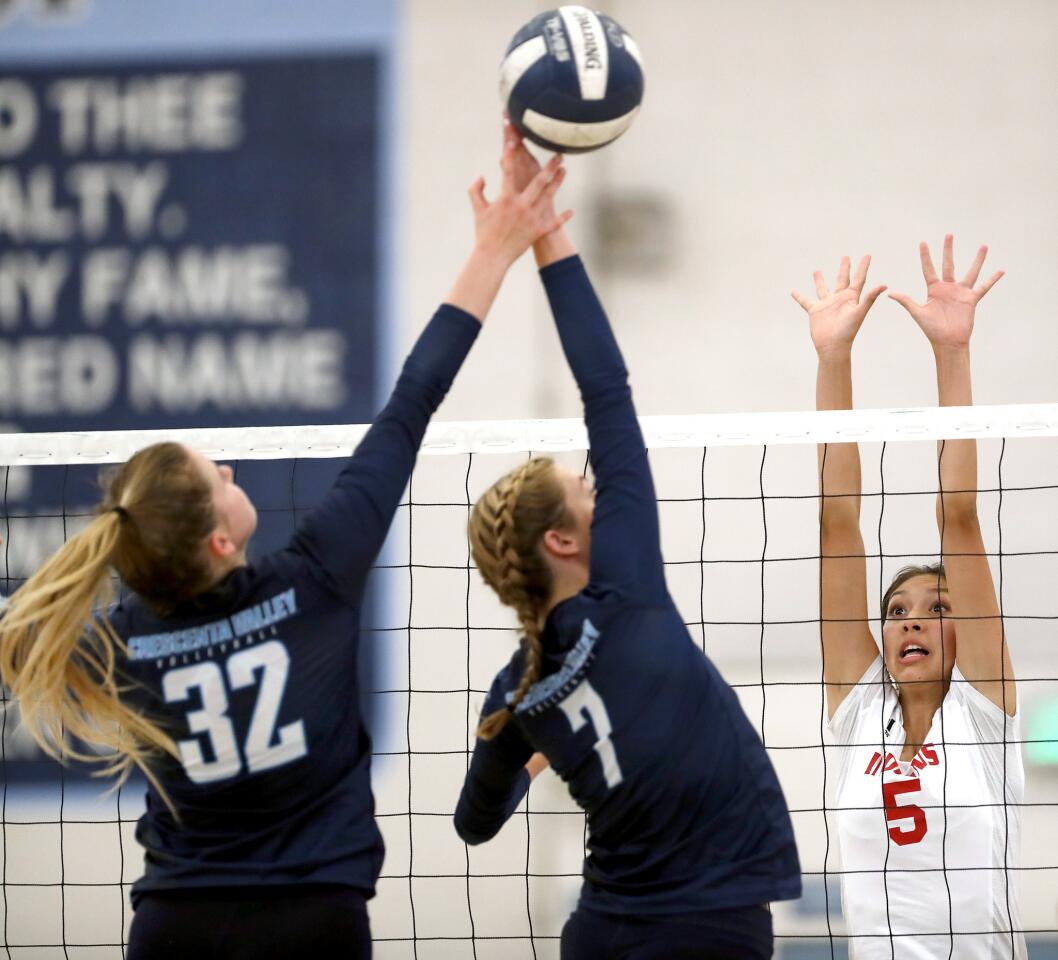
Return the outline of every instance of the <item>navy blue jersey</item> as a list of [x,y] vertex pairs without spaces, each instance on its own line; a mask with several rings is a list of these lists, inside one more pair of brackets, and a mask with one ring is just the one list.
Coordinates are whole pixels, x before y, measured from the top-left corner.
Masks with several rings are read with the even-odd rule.
[[321,503],[307,515],[287,547],[235,571],[190,607],[162,620],[135,596],[112,612],[112,623],[129,648],[120,670],[131,684],[126,696],[172,735],[182,758],[161,757],[152,768],[176,809],[175,817],[152,787],[136,834],[146,851],[146,875],[133,886],[133,899],[147,891],[203,886],[245,886],[302,883],[346,885],[371,896],[383,859],[383,842],[374,821],[369,772],[370,744],[361,719],[357,680],[359,616],[365,582],[408,481],[423,434],[481,327],[471,315],[442,305],[416,344],[387,404]]
[[[581,905],[605,913],[670,914],[750,905],[800,896],[800,869],[786,802],[765,750],[729,686],[691,638],[665,584],[653,482],[621,355],[579,258],[573,256],[541,271],[563,346],[582,395],[596,481],[589,586],[551,610],[541,637],[545,655],[542,674],[496,739],[477,742],[454,820],[462,838],[478,843],[496,834],[526,790],[524,765],[535,751],[543,753],[588,816],[589,838]],[[496,678],[484,705],[483,715],[508,705],[523,673],[524,651],[519,649]]]

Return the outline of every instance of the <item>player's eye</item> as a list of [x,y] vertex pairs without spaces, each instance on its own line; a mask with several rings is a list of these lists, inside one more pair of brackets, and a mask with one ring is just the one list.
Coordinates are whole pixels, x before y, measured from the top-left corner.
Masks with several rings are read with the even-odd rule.
[[888,616],[900,616],[905,613],[905,609],[900,604],[895,604],[889,609]]

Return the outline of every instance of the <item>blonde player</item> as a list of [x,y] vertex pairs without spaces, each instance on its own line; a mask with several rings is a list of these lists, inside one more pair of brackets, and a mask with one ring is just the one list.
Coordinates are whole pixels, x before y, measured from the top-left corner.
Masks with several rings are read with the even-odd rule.
[[[937,502],[942,564],[902,569],[886,592],[881,606],[882,653],[869,629],[864,545],[859,525],[861,483],[859,454],[855,443],[820,447],[822,642],[831,731],[842,749],[836,779],[844,912],[854,958],[953,958],[976,960],[1026,957],[1019,915],[1018,862],[1023,779],[1013,671],[976,510],[977,465],[975,440],[956,440],[939,444],[940,491]],[[920,305],[906,295],[892,294],[925,333],[934,351],[940,405],[972,404],[969,346],[976,305],[1003,273],[975,287],[987,250],[982,246],[964,279],[955,281],[951,235],[944,242],[942,274],[938,279],[926,243],[920,249],[928,300]],[[822,410],[852,407],[851,348],[862,321],[884,286],[863,293],[870,257],[864,257],[851,281],[849,259],[842,259],[835,291],[829,292],[819,271],[814,275],[818,301],[793,294],[809,315],[811,335],[818,354],[817,407]]]

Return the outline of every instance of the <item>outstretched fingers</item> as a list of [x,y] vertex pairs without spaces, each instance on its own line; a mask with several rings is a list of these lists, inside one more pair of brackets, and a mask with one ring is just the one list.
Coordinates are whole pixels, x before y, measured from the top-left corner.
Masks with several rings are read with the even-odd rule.
[[887,285],[878,285],[870,290],[865,296],[862,301],[863,310],[864,316],[868,312],[881,294],[887,289]]
[[[890,293],[889,298],[901,305],[914,319],[922,307],[908,295],[900,293]],[[934,274],[934,280],[936,279]]]
[[995,273],[986,281],[975,289],[975,293],[978,299],[983,297],[1006,272],[1001,270]]
[[552,202],[558,190],[564,181],[566,176],[566,167],[560,166],[555,174],[543,189],[540,199],[548,203]]
[[987,254],[988,248],[983,244],[979,249],[975,258],[961,282],[964,286],[973,287],[976,283],[978,278]]
[[850,258],[847,256],[843,256],[840,261],[835,290],[835,292],[843,290],[849,287],[850,281]]
[[484,177],[479,176],[471,185],[468,190],[468,194],[475,216],[483,212],[488,206],[488,202],[485,198],[484,194],[485,182]]
[[829,291],[825,282],[822,272],[817,270],[813,273],[813,277],[817,296],[820,300],[824,299],[829,295]]
[[523,192],[523,197],[529,204],[535,204],[562,168],[563,154],[555,154],[541,170],[535,176]]
[[949,233],[945,237],[943,243],[942,268],[942,279],[946,282],[955,282],[954,268],[953,247],[953,235]]
[[516,178],[517,174],[516,159],[517,144],[510,136],[505,134],[503,151],[500,163],[502,174],[502,192],[506,194],[512,194],[517,192],[517,183]]
[[546,235],[562,227],[572,219],[574,215],[574,210],[568,209],[554,216],[544,225],[541,235]]
[[791,291],[791,296],[805,311],[810,312],[815,302],[796,291]]
[[861,259],[851,282],[851,286],[858,296],[861,294],[866,281],[868,271],[871,261],[871,255],[864,255]]
[[927,286],[937,281],[937,276],[927,243],[924,241],[920,243],[920,254],[923,276],[927,284]]

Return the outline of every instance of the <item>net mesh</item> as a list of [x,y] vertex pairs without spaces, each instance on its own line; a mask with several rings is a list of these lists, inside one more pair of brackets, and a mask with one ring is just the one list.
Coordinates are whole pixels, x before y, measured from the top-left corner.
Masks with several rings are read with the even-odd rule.
[[[1017,674],[1027,786],[1022,807],[1024,850],[1009,855],[1008,877],[1021,888],[1021,921],[1033,957],[1058,956],[1058,676],[1052,662],[1058,606],[1058,406],[701,417],[643,418],[658,494],[668,586],[693,636],[732,684],[780,776],[795,828],[804,874],[804,898],[774,907],[777,956],[847,957],[850,941],[842,916],[833,784],[841,748],[827,732],[820,649],[817,442],[861,442],[864,478],[863,517],[869,580],[878,597],[899,566],[938,560],[936,439],[973,436],[979,438],[979,512]],[[517,639],[512,616],[498,605],[473,568],[464,531],[471,503],[497,476],[529,456],[546,454],[577,469],[588,471],[585,431],[579,421],[437,425],[432,430],[373,576],[363,633],[377,813],[388,851],[370,916],[379,958],[557,958],[560,930],[578,895],[586,835],[584,818],[553,774],[544,773],[495,841],[473,849],[460,842],[450,824],[484,695]],[[99,782],[40,759],[17,727],[17,712],[0,714],[0,943],[5,957],[115,957],[123,955],[131,915],[127,890],[143,869],[133,830],[142,807],[142,783],[105,795]],[[15,435],[0,438],[3,549],[0,575],[7,593],[90,515],[95,472],[170,433]],[[188,431],[176,438],[233,465],[260,512],[258,551],[282,544],[358,440],[364,428]],[[936,911],[936,933],[955,957],[970,934],[950,899]],[[891,956],[901,956],[899,923],[888,938]],[[955,850],[959,837],[945,835],[944,851]]]

